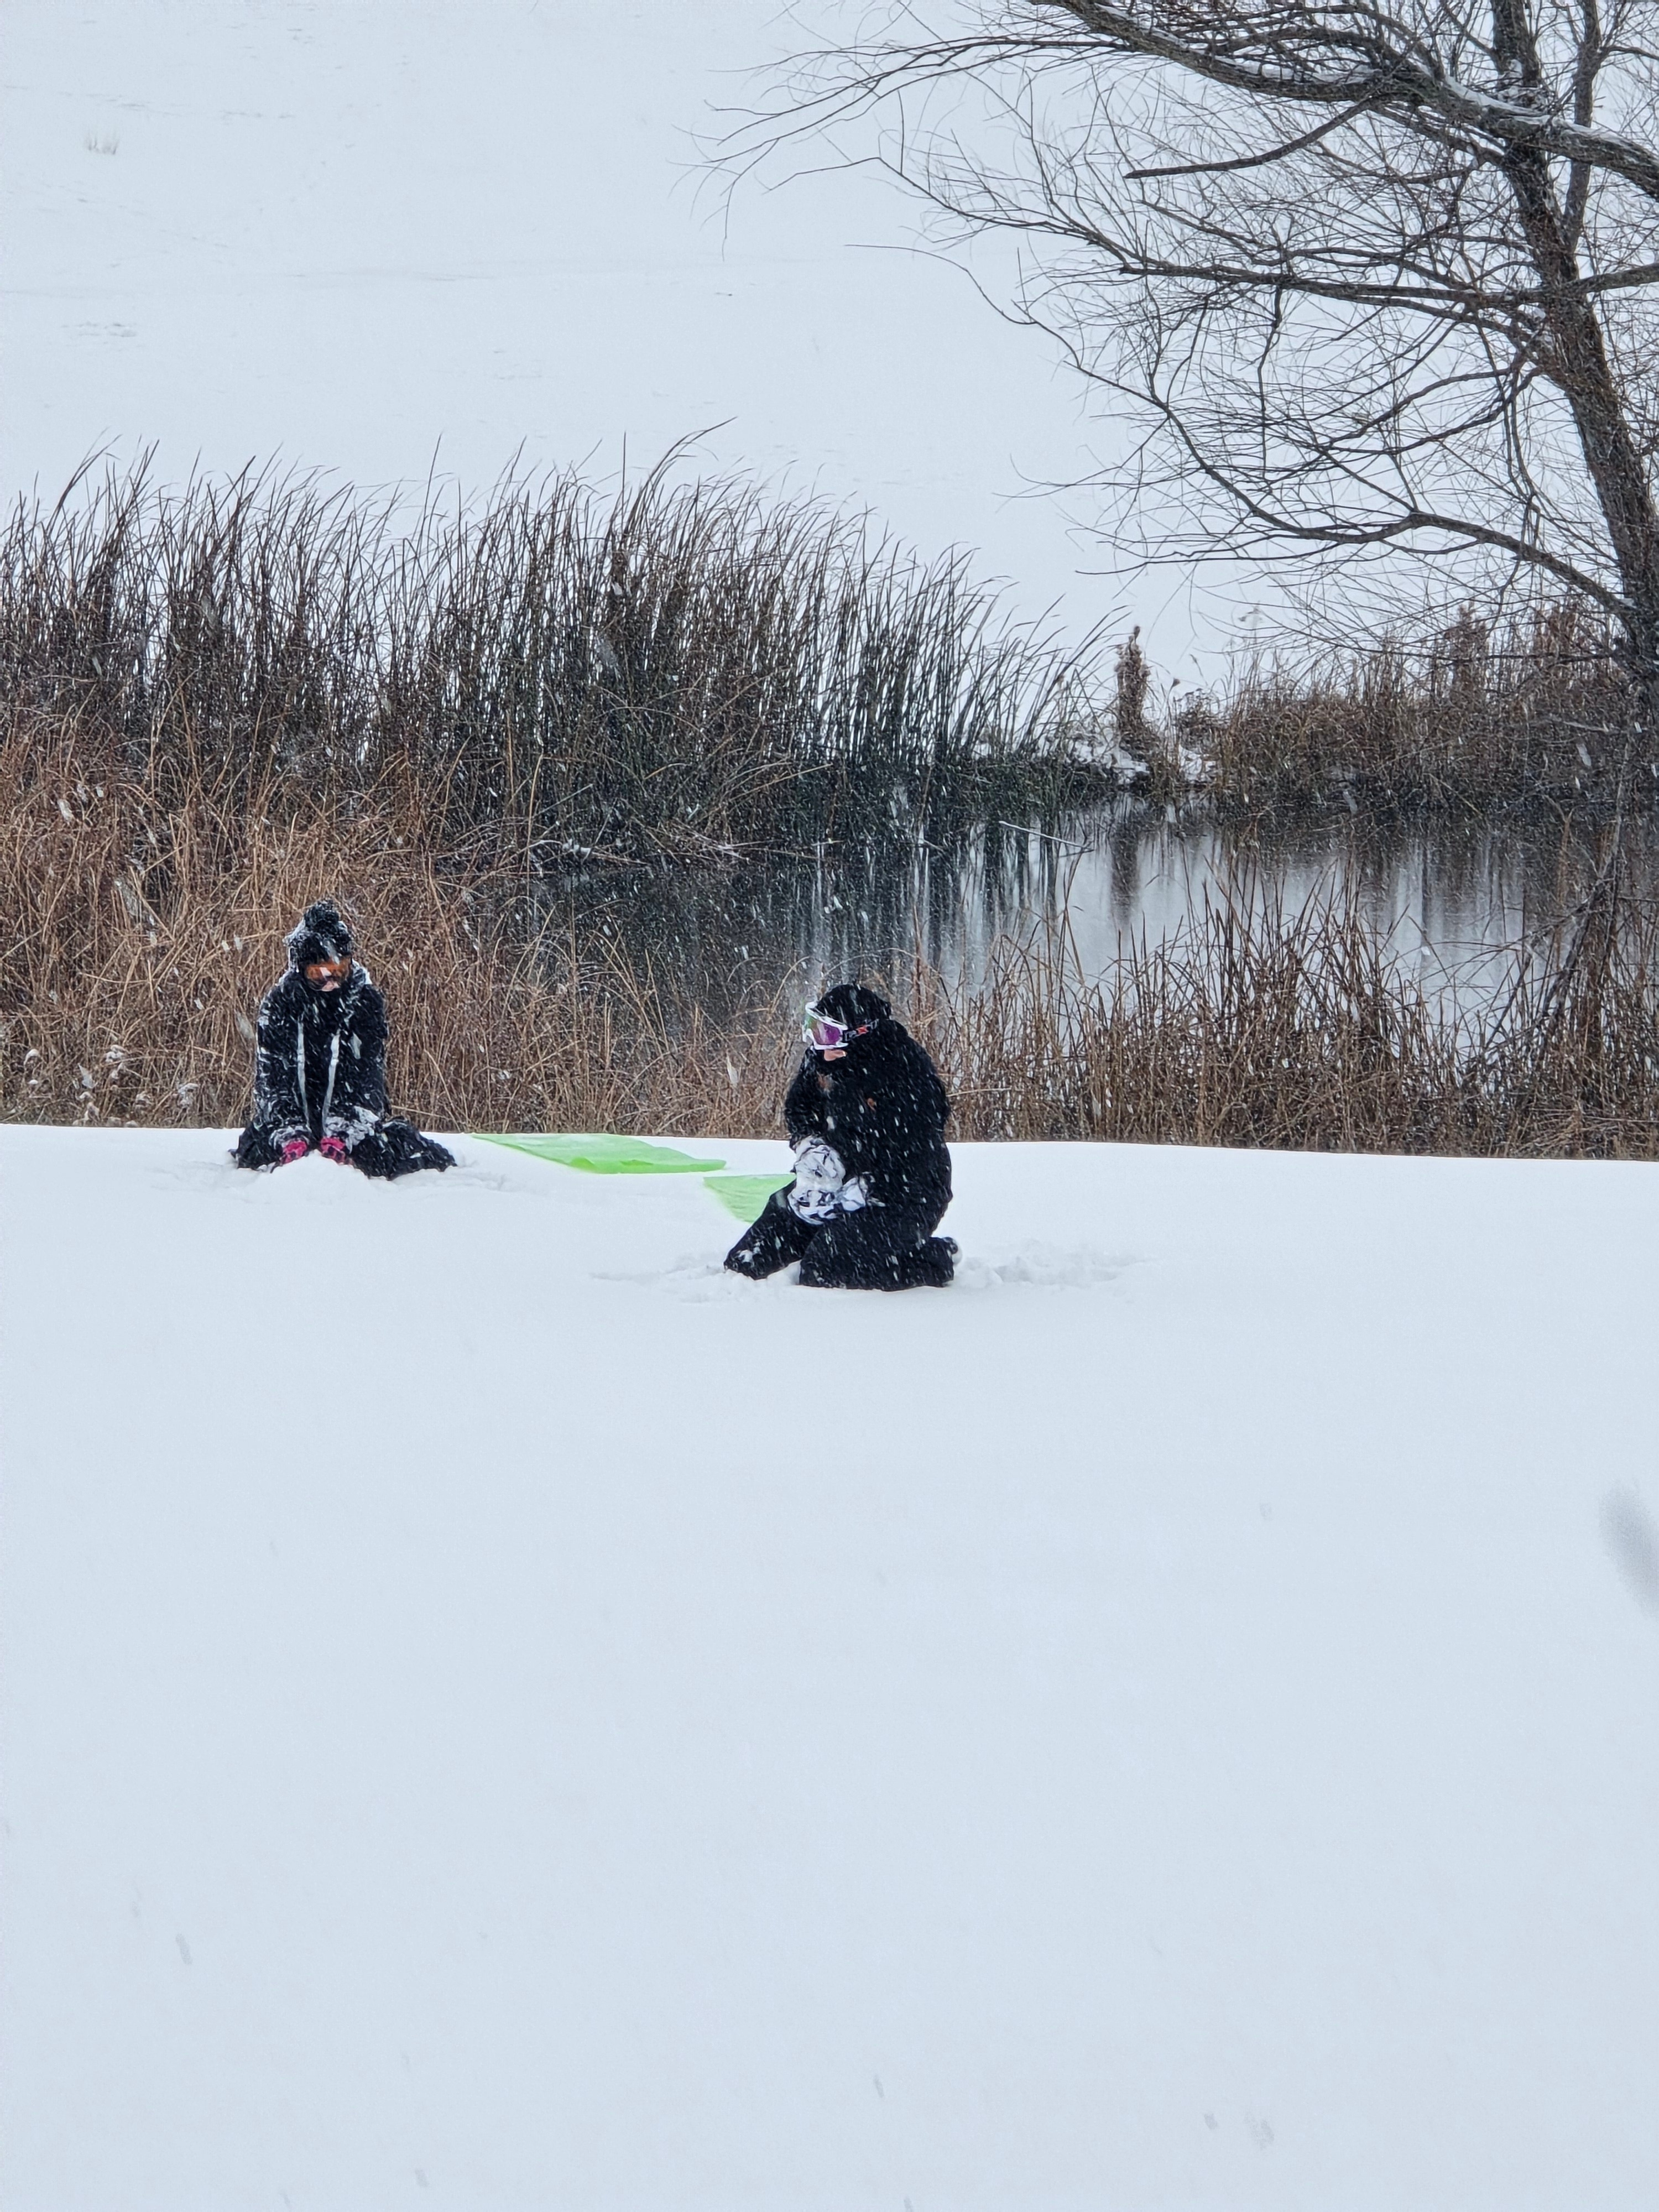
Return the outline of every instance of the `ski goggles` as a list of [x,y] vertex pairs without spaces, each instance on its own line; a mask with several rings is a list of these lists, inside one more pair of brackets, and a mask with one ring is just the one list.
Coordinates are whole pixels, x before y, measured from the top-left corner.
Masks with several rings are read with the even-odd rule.
[[846,1049],[851,1042],[873,1030],[876,1024],[871,1021],[854,1027],[843,1024],[823,1014],[810,1003],[805,1009],[802,1034],[804,1042],[814,1050],[823,1052]]
[[332,981],[343,982],[349,976],[353,963],[349,956],[337,959],[307,963],[303,970],[305,980],[313,983]]

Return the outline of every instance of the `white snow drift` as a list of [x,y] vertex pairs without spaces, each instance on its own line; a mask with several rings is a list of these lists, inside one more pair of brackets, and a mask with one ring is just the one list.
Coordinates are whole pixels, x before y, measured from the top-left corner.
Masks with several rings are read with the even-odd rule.
[[[744,1285],[717,1268],[733,1224],[696,1178],[601,1179],[464,1141],[458,1171],[388,1189],[316,1161],[261,1179],[233,1173],[220,1136],[4,1129],[0,1606],[5,1828],[0,1910],[0,2200],[9,2212],[229,2212],[235,2207],[884,2208],[1647,2208],[1659,2167],[1659,1581],[1651,1395],[1659,1179],[1650,1167],[1449,1164],[1086,1147],[958,1148],[959,1285],[896,1297]],[[751,1171],[782,1161],[781,1146],[688,1146]]]

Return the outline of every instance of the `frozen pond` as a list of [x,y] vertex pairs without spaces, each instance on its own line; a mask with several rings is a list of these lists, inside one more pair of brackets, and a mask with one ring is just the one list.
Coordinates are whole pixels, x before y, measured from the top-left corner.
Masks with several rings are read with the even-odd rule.
[[[1126,803],[1044,830],[995,824],[951,851],[930,845],[800,856],[714,879],[678,870],[589,876],[567,890],[583,914],[602,913],[626,941],[715,1002],[859,971],[884,973],[917,954],[955,979],[977,980],[999,939],[1064,927],[1077,964],[1094,976],[1133,945],[1170,938],[1207,905],[1293,915],[1307,907],[1352,905],[1382,933],[1407,969],[1473,1002],[1509,969],[1510,949],[1528,933],[1546,931],[1582,896],[1599,863],[1605,831],[1539,813],[1462,823],[1439,819],[1374,823],[1342,817],[1249,831]],[[1646,895],[1659,883],[1659,827],[1644,818],[1626,832],[1631,887]]]

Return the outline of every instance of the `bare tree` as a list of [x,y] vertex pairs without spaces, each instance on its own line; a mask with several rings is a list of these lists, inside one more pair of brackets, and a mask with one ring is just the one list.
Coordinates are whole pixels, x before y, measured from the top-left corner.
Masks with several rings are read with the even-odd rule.
[[1147,426],[1110,484],[1119,495],[1115,525],[1143,557],[1289,557],[1322,577],[1400,552],[1455,568],[1457,589],[1528,581],[1588,600],[1613,621],[1654,720],[1659,720],[1659,514],[1653,477],[1659,430],[1659,0],[939,0],[939,21],[903,5],[855,42],[809,56],[738,142],[757,151],[876,110],[886,121],[879,158],[957,226],[1021,234],[1024,276],[1012,312],[1056,335],[1081,373]]

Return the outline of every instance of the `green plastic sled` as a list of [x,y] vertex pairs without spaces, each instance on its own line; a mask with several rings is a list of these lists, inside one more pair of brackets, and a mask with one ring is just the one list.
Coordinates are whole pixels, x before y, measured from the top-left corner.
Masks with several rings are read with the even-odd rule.
[[705,1186],[745,1227],[757,1220],[774,1192],[788,1185],[791,1176],[728,1174],[705,1176]]
[[613,1134],[512,1134],[482,1133],[477,1139],[524,1152],[542,1159],[584,1172],[605,1175],[635,1175],[695,1173],[705,1176],[725,1166],[722,1158],[696,1158],[672,1148],[635,1138]]

